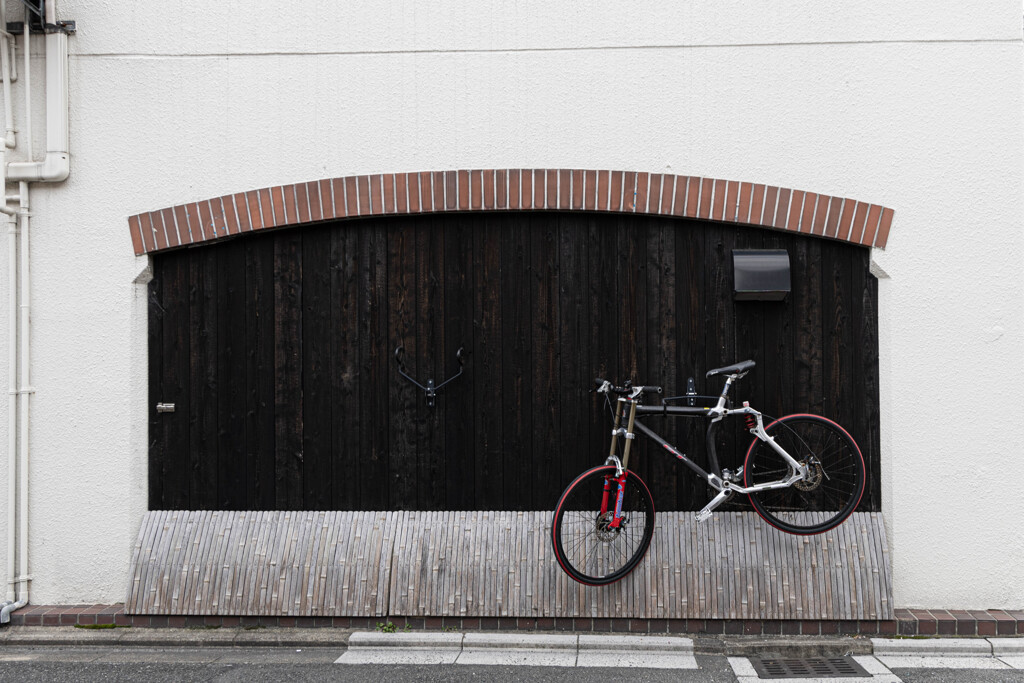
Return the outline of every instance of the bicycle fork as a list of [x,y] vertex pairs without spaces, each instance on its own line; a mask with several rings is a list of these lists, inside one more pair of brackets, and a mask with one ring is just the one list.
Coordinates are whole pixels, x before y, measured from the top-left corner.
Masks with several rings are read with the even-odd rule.
[[[635,436],[633,432],[636,414],[636,402],[620,398],[617,402],[609,456],[605,463],[616,465],[616,476],[605,478],[600,515],[604,517],[609,511],[609,505],[611,504],[612,482],[615,482],[615,497],[612,517],[608,524],[608,528],[615,529],[620,528],[623,520],[622,509],[627,469],[632,443]],[[621,434],[626,440],[623,449],[623,457],[621,462],[617,455],[618,439]],[[630,406],[626,427],[622,428],[623,407],[628,402]]]

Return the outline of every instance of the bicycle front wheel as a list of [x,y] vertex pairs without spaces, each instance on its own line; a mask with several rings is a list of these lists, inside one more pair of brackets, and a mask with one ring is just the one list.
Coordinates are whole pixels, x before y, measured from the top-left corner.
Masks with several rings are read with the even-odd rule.
[[[774,421],[765,428],[766,433],[799,463],[809,465],[809,477],[784,488],[766,490],[748,494],[753,507],[772,526],[789,533],[806,535],[820,533],[838,526],[857,508],[865,488],[866,471],[861,451],[850,435],[837,423],[816,415],[792,415]],[[744,466],[744,482],[746,487],[785,480],[793,474],[793,469],[770,444],[755,438],[746,455]]]
[[614,522],[615,501],[621,489],[614,466],[601,466],[582,473],[567,487],[557,504],[552,525],[552,541],[555,554],[561,568],[574,580],[587,585],[606,585],[621,579],[636,567],[648,549],[654,530],[654,509],[652,497],[644,482],[633,472],[627,470],[622,485],[622,521],[616,526]]

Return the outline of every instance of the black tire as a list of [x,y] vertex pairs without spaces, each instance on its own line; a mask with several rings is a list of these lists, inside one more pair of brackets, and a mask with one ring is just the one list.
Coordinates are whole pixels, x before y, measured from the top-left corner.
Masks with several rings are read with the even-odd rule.
[[[766,433],[799,463],[812,463],[812,479],[783,488],[748,494],[753,507],[771,525],[785,532],[804,535],[821,533],[837,526],[852,514],[861,500],[866,485],[866,471],[861,451],[850,435],[835,422],[819,416],[799,414],[778,419],[765,427]],[[744,464],[744,484],[750,486],[784,479],[792,474],[792,468],[768,443],[755,438],[748,450]]]
[[552,541],[555,554],[561,568],[574,580],[587,585],[607,585],[619,580],[632,571],[643,558],[650,544],[654,529],[654,509],[652,496],[643,481],[633,472],[627,470],[624,485],[622,510],[624,519],[620,528],[612,529],[606,527],[612,512],[602,515],[600,511],[606,481],[611,481],[610,506],[613,511],[618,485],[614,479],[617,469],[613,466],[601,466],[587,471],[577,477],[565,490],[557,504],[552,525]]

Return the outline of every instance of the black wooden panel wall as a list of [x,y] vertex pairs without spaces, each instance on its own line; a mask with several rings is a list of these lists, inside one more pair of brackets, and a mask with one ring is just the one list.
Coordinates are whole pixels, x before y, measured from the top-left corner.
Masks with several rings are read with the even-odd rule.
[[[692,375],[702,392],[715,393],[721,384],[703,380],[705,370],[751,357],[759,364],[735,394],[770,415],[809,410],[837,419],[854,434],[867,458],[871,482],[861,509],[877,510],[880,503],[876,281],[869,273],[867,248],[760,229],[652,217],[506,213],[367,220],[270,233],[154,257],[155,277],[150,288],[151,509],[550,509],[568,480],[606,455],[609,426],[601,402],[589,391],[594,375],[660,384],[680,394]],[[731,284],[732,248],[786,248],[791,255],[794,290],[786,303],[733,302]],[[659,509],[700,509],[709,498],[707,486],[656,449],[643,448],[632,463],[652,486]],[[392,353],[401,344],[412,376],[439,381],[456,372],[455,351],[462,345],[468,354],[464,375],[445,389],[431,410],[420,391],[398,377]],[[702,462],[703,438],[697,424],[679,419],[663,426]],[[723,467],[739,462],[747,442],[738,424],[723,431],[719,450]],[[156,413],[156,402],[175,402],[175,413]]]

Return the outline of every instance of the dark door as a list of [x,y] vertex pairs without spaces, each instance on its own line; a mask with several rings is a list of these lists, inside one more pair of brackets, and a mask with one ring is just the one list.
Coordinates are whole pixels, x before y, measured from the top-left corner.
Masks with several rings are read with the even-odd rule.
[[[691,375],[703,393],[717,392],[721,385],[703,380],[705,370],[751,357],[759,364],[735,393],[770,416],[808,410],[834,418],[849,428],[866,455],[871,481],[861,509],[879,509],[876,280],[868,273],[869,250],[842,243],[752,228],[667,218],[553,213],[497,213],[371,219],[245,236],[230,242],[154,256],[154,279],[150,287],[151,509],[551,509],[564,485],[577,473],[604,460],[609,427],[603,404],[590,391],[594,375],[665,385],[667,392],[682,394]],[[732,248],[784,248],[791,256],[793,290],[786,302],[736,302],[732,296]],[[706,486],[657,450],[643,447],[632,463],[651,484],[659,508],[700,509],[709,498]],[[464,347],[465,371],[428,406],[424,393],[400,377],[392,353],[401,345],[409,373],[422,383],[446,379],[457,371],[456,350]],[[689,444],[685,450],[703,463],[703,438],[696,424],[666,423],[664,433]],[[738,462],[747,443],[739,424],[724,430],[719,445],[723,467]],[[156,403],[174,403],[174,412],[156,412]]]

